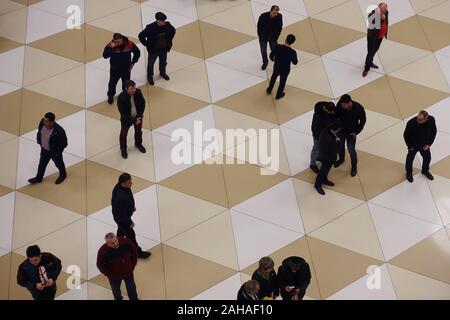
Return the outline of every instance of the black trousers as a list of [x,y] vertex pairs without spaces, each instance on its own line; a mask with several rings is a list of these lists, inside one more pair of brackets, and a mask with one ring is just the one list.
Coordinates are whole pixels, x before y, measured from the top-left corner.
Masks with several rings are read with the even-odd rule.
[[334,163],[334,161],[329,161],[322,159],[321,167],[315,181],[315,187],[320,187],[322,186],[324,182],[328,181],[328,175]]
[[377,38],[367,37],[367,50],[368,52],[366,57],[365,66],[365,70],[370,70],[372,66],[375,55],[378,51],[380,47],[383,40],[383,38],[379,39]]
[[110,72],[110,80],[108,85],[108,89],[107,96],[110,97],[114,97],[116,93],[116,87],[119,80],[121,79],[122,83],[122,91],[124,91],[124,87],[125,83],[126,80],[130,80],[131,75],[131,71],[127,69],[112,69],[111,67]]
[[280,77],[280,81],[279,86],[277,92],[277,96],[280,96],[284,91],[289,72],[281,72],[277,70],[274,70],[272,76],[270,80],[269,87],[269,88],[271,92],[273,88],[278,77]]
[[[120,146],[121,149],[127,149],[127,138],[128,132],[130,128],[133,125],[128,125],[122,122],[121,125],[121,129],[119,138]],[[142,121],[139,125],[133,124],[135,132],[134,136],[135,142],[135,146],[141,146],[142,144]]]
[[136,286],[133,273],[131,275],[123,279],[115,280],[113,279],[109,279],[110,284],[115,301],[116,300],[123,300],[123,297],[121,293],[121,286],[122,280],[126,283],[125,284],[129,300],[138,300],[138,298]]
[[136,234],[133,228],[129,227],[131,226],[118,225],[117,236],[120,237],[125,237],[132,241],[135,244],[138,251],[138,252],[142,252],[142,248],[138,245],[136,238]]
[[406,165],[405,165],[407,173],[412,174],[413,172],[413,162],[417,153],[420,152],[420,153],[423,158],[422,168],[422,172],[425,173],[429,172],[431,160],[431,153],[430,149],[426,151],[422,148],[418,148],[416,147],[411,150],[409,150],[407,156],[406,161]]
[[273,51],[273,50],[277,44],[277,40],[276,39],[266,40],[262,40],[260,37],[259,41],[260,47],[263,63],[268,63],[267,45],[269,44],[270,50]]
[[346,135],[341,138],[341,141],[339,145],[339,158],[340,160],[345,161],[345,144],[347,144],[347,148],[349,152],[350,155],[352,168],[357,168],[357,161],[358,163],[356,148],[356,138],[351,135]]
[[66,177],[67,173],[66,172],[65,165],[63,161],[63,154],[61,153],[56,154],[46,150],[43,148],[41,148],[40,159],[38,167],[38,170],[36,178],[40,180],[42,180],[44,176],[46,168],[50,160],[52,160],[55,164],[59,171],[59,175],[63,177]]
[[40,291],[36,289],[34,289],[31,293],[34,300],[54,300],[56,295],[57,289],[56,283],[51,287],[47,287],[43,289],[45,290]]
[[167,51],[168,50],[164,49],[156,52],[151,53],[150,52],[148,57],[147,74],[148,80],[153,79],[154,71],[154,65],[155,63],[157,58],[159,58],[159,71],[161,75],[162,75],[166,74],[167,56]]

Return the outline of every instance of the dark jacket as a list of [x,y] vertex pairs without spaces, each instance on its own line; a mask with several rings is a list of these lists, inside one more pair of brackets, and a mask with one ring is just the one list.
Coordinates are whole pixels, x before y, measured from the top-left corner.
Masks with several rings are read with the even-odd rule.
[[259,295],[252,296],[248,295],[245,291],[244,286],[246,284],[243,284],[238,292],[237,296],[237,300],[240,301],[251,301],[260,300],[258,296]]
[[319,139],[321,134],[324,129],[328,128],[330,124],[331,124],[335,117],[335,114],[330,114],[325,111],[323,107],[329,103],[327,102],[321,101],[323,102],[319,102],[315,105],[313,118],[312,122],[311,129],[313,136],[315,139]]
[[39,267],[44,266],[49,279],[53,279],[56,286],[56,281],[60,273],[62,268],[61,261],[57,257],[50,253],[43,252],[41,255],[41,261],[39,265],[35,266],[30,262],[28,258],[22,262],[19,266],[17,276],[17,284],[28,289],[32,294],[37,291],[36,284],[41,283],[39,272]]
[[132,274],[137,263],[138,252],[136,247],[132,241],[124,237],[118,237],[119,243],[119,248],[115,249],[108,247],[106,243],[99,249],[97,257],[97,266],[101,273],[108,277],[109,279],[116,280],[124,279]]
[[437,133],[437,129],[435,119],[433,116],[428,116],[428,121],[423,124],[419,124],[416,117],[408,121],[404,133],[404,139],[409,149],[414,148],[422,148],[426,145],[430,146],[434,143]]
[[319,140],[319,156],[322,161],[328,163],[332,163],[336,161],[337,160],[338,148],[339,144],[336,139],[336,135],[335,137],[328,129],[324,129],[320,135]]
[[340,100],[337,105],[336,114],[342,124],[342,134],[347,135],[352,133],[356,133],[357,135],[362,132],[366,123],[366,114],[364,109],[362,105],[357,102],[352,101],[352,108],[348,110],[343,109]]
[[[117,102],[118,109],[120,113],[121,117],[121,122],[127,125],[132,125],[136,120],[132,118],[131,113],[131,96],[124,91],[119,95]],[[134,100],[137,114],[136,118],[142,118],[145,110],[145,100],[140,89],[136,89],[134,96]]]
[[[130,40],[128,38],[124,37],[122,46],[117,46],[112,48],[109,42],[107,46],[106,46],[103,53],[103,57],[106,59],[110,58],[110,63],[111,69],[116,70],[121,70],[128,69],[131,64],[137,63],[140,57],[140,51],[138,47]],[[130,56],[133,54],[133,57]]]
[[277,45],[274,49],[270,54],[270,58],[274,63],[274,71],[278,72],[282,74],[287,74],[290,72],[291,64],[298,65],[298,60],[296,51],[293,49],[284,45]]
[[282,14],[278,14],[275,18],[270,18],[270,11],[265,13],[261,14],[258,20],[257,26],[257,30],[258,36],[262,41],[277,40],[280,35],[282,30],[283,24]]
[[276,275],[275,271],[270,272],[269,279],[268,279],[264,277],[256,270],[252,275],[252,279],[257,281],[260,285],[260,289],[257,295],[258,295],[259,299],[262,300],[266,297],[268,297],[272,298],[273,295],[278,296],[280,295],[279,291],[277,275]]
[[[66,133],[65,131],[60,125],[55,122],[54,124],[54,128],[49,141],[50,151],[51,153],[58,154],[63,153],[64,149],[68,146],[68,142]],[[36,139],[38,144],[41,145],[41,129],[44,127],[43,118],[38,125],[38,130]]]
[[158,39],[158,35],[165,32],[166,48],[169,53],[172,47],[172,42],[176,32],[176,30],[167,20],[165,26],[159,27],[156,22],[148,24],[144,30],[140,32],[138,37],[140,41],[147,49],[149,53],[153,53],[159,51],[156,46]]
[[[368,28],[368,37],[373,39],[377,39],[379,36],[380,30],[381,29],[377,26],[376,21],[378,15],[376,10],[373,10],[368,16],[369,26],[373,26]],[[387,39],[389,27],[389,13],[387,10],[386,15],[387,31],[385,37]]]
[[111,203],[113,216],[114,220],[118,225],[122,225],[127,227],[131,226],[133,222],[131,218],[136,209],[135,208],[135,203],[133,194],[131,189],[123,187],[120,183],[117,183],[113,190],[112,195]]
[[279,268],[278,273],[278,281],[281,293],[284,300],[290,300],[294,294],[286,291],[285,290],[286,287],[292,286],[296,289],[299,289],[299,298],[302,299],[306,292],[306,290],[309,285],[311,278],[311,274],[309,264],[302,258],[302,264],[300,268],[297,272],[292,272],[288,261],[294,257],[290,257],[285,259],[282,264]]

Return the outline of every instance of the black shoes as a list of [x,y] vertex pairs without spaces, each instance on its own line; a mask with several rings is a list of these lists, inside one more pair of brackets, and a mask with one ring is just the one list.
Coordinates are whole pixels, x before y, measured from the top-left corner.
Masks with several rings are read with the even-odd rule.
[[121,149],[121,155],[123,159],[127,159],[128,158],[128,154],[126,149]]
[[432,174],[428,171],[429,172],[422,172],[423,175],[428,179],[432,181],[434,180],[434,178]]
[[363,77],[366,77],[368,74],[369,70],[364,70],[362,74]]
[[315,174],[318,174],[320,170],[319,169],[317,166],[318,165],[311,165],[310,168]]
[[322,187],[319,187],[315,186],[315,188],[319,194],[324,196],[325,194],[325,192]]
[[31,184],[35,184],[42,183],[42,179],[37,179],[39,178],[35,177],[30,179],[27,181]]
[[55,184],[58,185],[62,183],[66,178],[66,175],[62,176],[60,176],[56,179]]
[[138,253],[138,258],[145,259],[149,258],[151,255],[151,253],[150,252],[142,251]]
[[324,183],[324,185],[331,187],[334,187],[335,185],[336,184],[328,180],[327,179]]
[[375,65],[377,64],[372,63],[371,68],[375,69],[379,69],[379,66]]
[[138,146],[135,147],[142,153],[146,153],[146,150],[144,146],[142,145]]
[[275,99],[278,100],[282,99],[285,95],[285,93],[283,92],[279,94],[278,93]]
[[338,160],[334,163],[334,167],[337,168],[341,166],[344,162],[343,160]]
[[351,171],[351,176],[354,177],[357,175],[357,168],[352,168]]
[[267,66],[268,66],[268,62],[264,62],[261,68],[262,70],[266,70]]
[[266,89],[266,92],[269,96],[272,92],[272,89],[270,87]]
[[160,74],[161,77],[167,81],[171,80],[170,79],[168,75],[166,74]]
[[152,86],[154,86],[154,80],[152,79],[148,79],[148,83]]
[[114,97],[108,97],[108,101],[107,99],[108,104],[112,105],[114,100]]
[[412,173],[407,173],[406,176],[407,180],[411,183],[413,183],[414,180],[413,177]]

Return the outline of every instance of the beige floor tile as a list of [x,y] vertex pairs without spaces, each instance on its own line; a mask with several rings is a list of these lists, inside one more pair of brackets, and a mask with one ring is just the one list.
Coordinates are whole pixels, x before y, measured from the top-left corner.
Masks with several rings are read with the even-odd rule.
[[448,190],[450,190],[450,180],[446,178],[439,176],[435,176],[435,180],[431,183],[430,181],[429,186],[431,191],[437,207],[444,224],[445,225],[450,225],[450,199],[448,195]]
[[193,56],[180,52],[174,51],[176,50],[171,50],[170,54],[168,59],[169,59],[166,72],[170,75],[172,73],[185,68],[193,65],[202,61],[202,59]]
[[358,142],[362,142],[388,129],[398,123],[402,122],[400,119],[388,116],[381,113],[376,112],[366,109],[366,113],[367,121],[363,131],[358,135]]
[[123,10],[137,4],[135,2],[127,0],[96,0],[94,1],[86,1],[85,6],[85,21],[89,22],[112,14],[116,12],[123,11]]
[[26,40],[27,16],[28,11],[26,7],[21,9],[17,10],[1,15],[0,24],[0,36],[19,43],[24,44]]
[[315,15],[321,12],[331,8],[339,5],[347,1],[348,0],[324,0],[320,1],[310,0],[305,0],[304,2],[309,15]]
[[12,134],[5,131],[0,130],[0,144],[1,144],[8,141],[13,139],[17,137],[17,136]]
[[426,17],[418,16],[418,18],[430,44],[433,51],[437,51],[449,45],[450,45],[450,24],[448,21],[447,23],[433,19],[428,18]]
[[418,273],[436,280],[450,284],[450,273],[448,272],[450,269],[450,240],[444,228],[442,229],[430,237],[417,244],[390,261],[390,264]]
[[25,0],[25,4],[20,4],[19,2],[7,0],[5,0],[0,3],[0,14],[4,14],[13,11],[23,8],[24,5],[26,5],[26,1]]
[[28,5],[28,1],[30,0],[11,0],[11,1],[25,6]]
[[8,300],[9,296],[9,291],[11,267],[11,261],[12,255],[13,254],[9,253],[8,254],[1,256],[0,257],[0,299],[3,300]]
[[14,191],[14,190],[5,186],[1,185],[0,186],[0,197],[1,197],[13,191]]
[[450,18],[447,13],[450,12],[450,1],[445,1],[440,4],[422,12],[420,12],[420,16],[428,17],[428,18],[441,21],[445,23],[446,23],[450,24]]
[[450,179],[450,156],[449,156],[435,164],[431,167],[431,171],[434,173],[446,178]]
[[107,117],[95,112],[87,111],[86,114],[86,154],[89,159],[94,156],[110,149],[114,147],[118,144],[119,135],[120,131],[120,121]]
[[359,31],[363,33],[367,31],[367,24],[361,13],[361,8],[356,0],[351,0],[329,9],[318,14],[313,16],[313,18],[326,22],[350,29]]
[[428,9],[436,6],[448,0],[410,0],[411,4],[417,14],[424,11]]
[[330,296],[360,278],[366,275],[368,267],[373,265],[380,266],[384,263],[379,260],[360,254],[338,246],[333,245],[323,241],[315,239],[311,237],[307,237],[312,259],[316,273],[318,283],[322,297],[326,298]]
[[179,52],[201,59],[204,59],[204,55],[202,43],[202,36],[200,32],[200,24],[197,20],[176,30],[176,36],[173,41],[173,50]]
[[2,37],[0,37],[0,53],[3,53],[10,50],[17,48],[21,46],[21,44],[15,41],[10,40]]
[[[299,67],[291,71],[287,83],[289,85],[312,92],[319,95],[329,97],[333,97],[333,95],[325,68],[323,64],[322,59],[318,58]],[[313,108],[314,104],[310,107]]]
[[448,97],[449,93],[440,91],[427,87],[393,77],[388,76],[388,80],[397,103],[403,118],[405,119],[421,111]]
[[[162,249],[163,255],[164,269],[166,285],[167,299],[173,300],[188,299],[198,294],[228,278],[237,272],[234,270],[206,260],[199,257],[188,254],[164,244]],[[180,265],[187,266],[180,269]]]
[[280,39],[286,39],[287,34],[293,34],[297,37],[297,41],[293,44],[293,48],[307,52],[316,55],[320,54],[319,48],[312,28],[311,21],[309,18],[293,24],[283,28],[283,30],[280,36]]
[[429,55],[432,52],[414,47],[398,42],[389,40],[385,40],[378,54],[382,63],[384,71],[387,73],[390,73],[398,69],[416,61]]
[[424,50],[431,51],[431,47],[416,15],[409,18],[399,22],[395,24],[389,28],[389,39],[395,41]]
[[199,18],[202,19],[207,17],[227,10],[235,6],[237,6],[246,2],[246,0],[224,1],[216,2],[212,2],[208,0],[196,0],[197,10]]
[[0,184],[9,188],[15,189],[16,183],[16,178],[17,174],[16,172],[17,168],[18,152],[19,141],[18,137],[8,141],[0,144],[1,149],[5,151],[2,154],[2,164],[0,167]]
[[0,130],[5,131],[11,134],[19,135],[20,120],[20,116],[22,99],[22,90],[17,90],[5,95],[0,96]]

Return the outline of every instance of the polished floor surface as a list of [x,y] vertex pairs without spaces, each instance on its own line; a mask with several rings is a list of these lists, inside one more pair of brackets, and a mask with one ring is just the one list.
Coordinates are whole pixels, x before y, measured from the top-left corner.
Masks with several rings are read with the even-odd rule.
[[[363,79],[361,75],[366,43],[366,9],[374,0],[278,0],[286,24],[281,38],[292,32],[299,40],[294,44],[301,61],[291,72],[284,100],[277,101],[264,93],[272,67],[262,72],[256,29],[257,17],[274,3],[268,0],[0,0],[0,299],[31,299],[26,290],[16,285],[15,276],[28,244],[37,244],[61,258],[64,266],[56,299],[113,299],[108,283],[95,266],[96,254],[106,232],[115,231],[110,205],[111,191],[121,171],[133,174],[137,210],[135,220],[139,243],[154,254],[148,261],[139,261],[135,274],[141,299],[234,299],[241,283],[249,278],[259,258],[270,254],[278,265],[286,256],[301,255],[310,263],[313,277],[306,296],[310,299],[450,299],[450,15],[450,0],[389,0],[391,23],[388,41],[384,41],[375,62],[381,66]],[[102,51],[114,32],[121,32],[137,42],[137,35],[159,10],[165,12],[178,31],[168,61],[169,82],[156,76],[155,87],[146,86],[146,51],[134,69],[131,77],[139,84],[149,104],[145,112],[144,143],[148,151],[144,156],[131,146],[128,161],[120,158],[118,139],[120,127],[117,108],[106,103],[106,88],[109,74],[107,61],[102,58]],[[181,127],[193,132],[193,121],[202,121],[204,128],[280,129],[280,170],[274,175],[260,176],[260,167],[254,164],[174,165],[170,159],[172,130]],[[310,130],[313,106],[317,101],[337,98],[346,92],[366,107],[369,122],[358,140],[359,174],[351,179],[349,163],[331,172],[331,179],[337,184],[323,198],[315,192],[308,159],[312,141]],[[404,165],[406,150],[402,136],[406,120],[424,108],[437,118],[438,136],[432,148],[434,182],[427,181],[419,172],[421,158],[416,160],[415,184],[405,182]],[[69,145],[64,154],[69,179],[55,187],[56,169],[51,163],[43,184],[29,187],[26,180],[35,174],[40,150],[35,141],[36,125],[46,111],[53,111],[69,135]],[[66,30],[66,7],[74,4],[82,8],[82,27],[74,30]],[[81,290],[68,290],[65,285],[69,265],[81,267]],[[380,288],[368,290],[368,266],[379,266]]]

